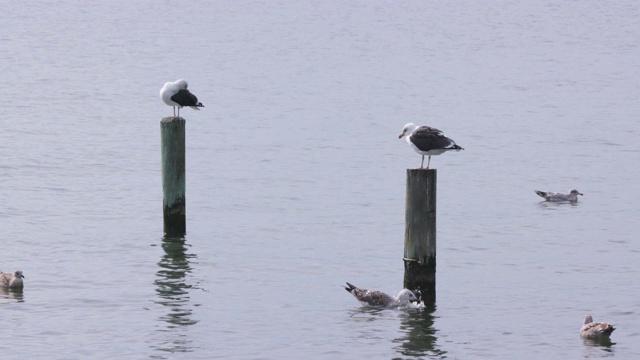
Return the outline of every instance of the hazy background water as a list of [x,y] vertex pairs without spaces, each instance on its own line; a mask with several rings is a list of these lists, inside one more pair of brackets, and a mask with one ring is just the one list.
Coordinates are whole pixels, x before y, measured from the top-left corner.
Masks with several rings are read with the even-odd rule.
[[[0,270],[24,269],[27,282],[23,293],[0,292],[2,359],[133,358],[235,359],[318,358],[449,358],[562,359],[613,357],[628,359],[640,356],[640,272],[638,163],[640,71],[640,4],[634,1],[520,1],[330,1],[58,2],[4,2],[0,38],[3,110],[0,149],[0,217],[2,224]],[[431,166],[438,169],[438,289],[436,310],[365,311],[341,286],[344,281],[393,293],[402,288],[405,169],[418,166],[421,158],[396,136],[408,121],[439,127],[467,150],[432,158]],[[184,240],[162,238],[159,121],[172,112],[157,96],[162,84],[183,77],[206,107],[199,112],[183,109],[187,124],[187,234]],[[610,344],[583,343],[577,335],[584,314],[617,324]],[[573,186],[585,194],[577,205],[541,203],[532,190],[566,191]]]

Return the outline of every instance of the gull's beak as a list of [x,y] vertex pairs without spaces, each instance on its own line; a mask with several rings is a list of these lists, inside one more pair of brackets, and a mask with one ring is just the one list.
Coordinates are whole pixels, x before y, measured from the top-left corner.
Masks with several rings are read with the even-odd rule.
[[401,133],[398,138],[400,139],[401,138],[404,136],[404,133]]
[[580,192],[579,195],[583,196],[582,192],[581,194]]

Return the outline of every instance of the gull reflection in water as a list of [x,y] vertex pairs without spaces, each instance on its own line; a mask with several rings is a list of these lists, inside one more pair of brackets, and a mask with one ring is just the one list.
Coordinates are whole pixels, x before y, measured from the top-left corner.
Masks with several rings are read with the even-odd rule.
[[167,324],[158,331],[164,333],[163,340],[153,346],[158,350],[168,352],[188,352],[193,351],[190,338],[187,333],[189,326],[199,322],[192,319],[193,305],[190,301],[190,296],[189,292],[194,286],[188,285],[189,275],[192,271],[190,261],[195,260],[197,255],[187,253],[188,245],[183,237],[174,237],[164,236],[162,243],[164,254],[158,263],[158,269],[155,282],[158,298],[155,303],[166,307],[167,313],[159,318]]
[[592,339],[584,338],[580,338],[585,346],[584,351],[584,358],[596,358],[613,357],[615,356],[614,347],[616,343],[612,342],[610,338],[606,337],[604,338]]
[[422,308],[408,309],[404,312],[400,313],[400,333],[405,334],[392,342],[399,344],[395,348],[398,353],[403,357],[414,358],[446,358],[446,351],[439,349],[437,345],[437,330],[434,326],[435,317],[433,314],[435,311],[435,306],[427,306]]
[[10,288],[0,287],[0,298],[5,300],[1,302],[24,302],[24,294],[23,289],[14,289]]

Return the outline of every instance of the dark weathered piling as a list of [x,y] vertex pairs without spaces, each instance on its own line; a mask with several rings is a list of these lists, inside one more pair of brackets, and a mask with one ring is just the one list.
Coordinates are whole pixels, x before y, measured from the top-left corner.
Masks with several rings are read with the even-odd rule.
[[418,293],[425,305],[434,305],[436,297],[436,195],[437,171],[433,169],[407,169],[407,178],[405,224],[404,261],[405,268],[404,281],[404,287]]
[[163,118],[161,122],[162,169],[163,203],[164,233],[169,235],[176,236],[184,235],[186,232],[186,211],[185,188],[185,120],[184,118],[172,116]]

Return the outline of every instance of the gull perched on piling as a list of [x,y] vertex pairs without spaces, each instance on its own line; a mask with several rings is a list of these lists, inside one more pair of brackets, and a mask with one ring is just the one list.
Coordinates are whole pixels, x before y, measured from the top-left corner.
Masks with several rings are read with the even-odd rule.
[[344,289],[349,292],[359,301],[366,306],[382,308],[389,308],[407,306],[410,301],[418,301],[418,300],[414,293],[407,289],[402,289],[395,298],[380,291],[373,291],[359,288],[347,282],[347,287]]
[[534,190],[536,194],[542,197],[547,201],[554,202],[564,202],[562,201],[577,202],[578,200],[578,195],[582,196],[584,195],[575,189],[571,189],[568,194],[552,192],[546,192]]
[[5,288],[22,289],[24,285],[23,280],[24,276],[22,270],[16,270],[15,272],[11,273],[0,272],[0,286]]
[[445,136],[443,132],[435,128],[427,126],[418,126],[412,123],[408,123],[404,127],[402,132],[399,136],[399,138],[405,137],[406,140],[416,152],[422,155],[421,169],[423,168],[424,156],[428,155],[428,162],[427,169],[429,169],[430,159],[432,155],[440,155],[447,151],[454,151],[465,150],[459,146],[451,139]]
[[173,82],[166,82],[160,91],[160,98],[168,105],[173,107],[174,112],[174,116],[176,116],[176,106],[178,109],[178,116],[181,107],[188,106],[195,110],[199,110],[199,107],[204,107],[204,105],[198,101],[197,97],[187,89],[188,84],[184,79],[180,79]]
[[612,325],[608,323],[598,322],[593,322],[592,316],[588,315],[584,317],[584,324],[580,330],[580,336],[584,338],[593,339],[597,339],[608,338],[615,329]]

